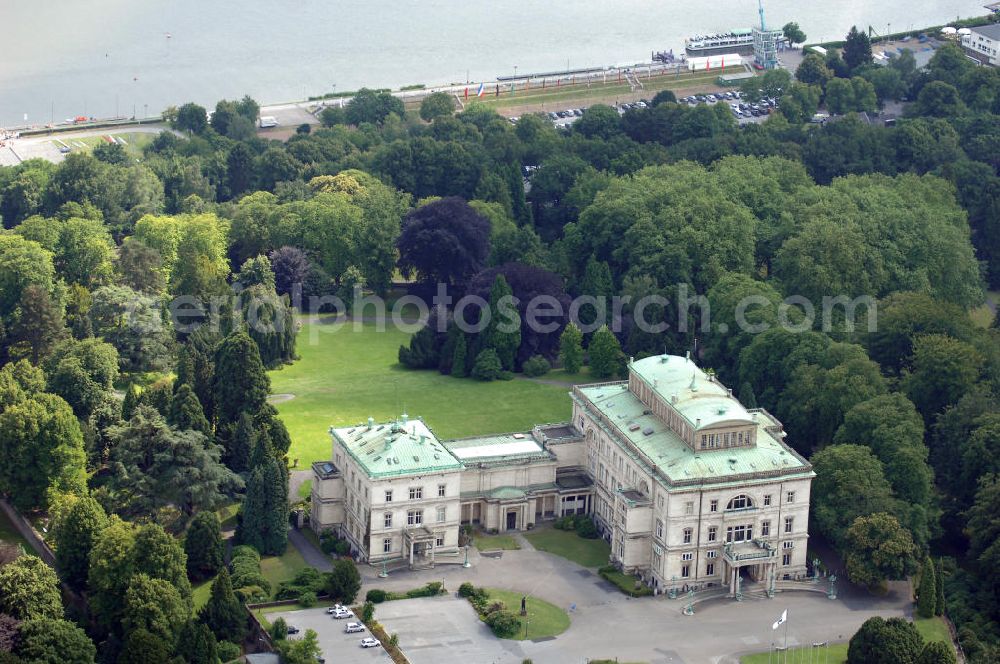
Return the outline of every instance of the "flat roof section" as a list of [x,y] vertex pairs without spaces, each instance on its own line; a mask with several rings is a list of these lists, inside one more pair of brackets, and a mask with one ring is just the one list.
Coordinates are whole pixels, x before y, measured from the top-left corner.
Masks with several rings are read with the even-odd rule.
[[547,459],[551,456],[529,433],[516,432],[496,435],[466,438],[446,441],[442,444],[458,459],[465,462],[473,462],[477,461],[490,462],[537,457]]
[[330,433],[370,477],[384,477],[462,469],[462,464],[436,437],[422,420],[410,420],[404,415],[402,419],[383,423],[369,423],[353,427],[331,428]]

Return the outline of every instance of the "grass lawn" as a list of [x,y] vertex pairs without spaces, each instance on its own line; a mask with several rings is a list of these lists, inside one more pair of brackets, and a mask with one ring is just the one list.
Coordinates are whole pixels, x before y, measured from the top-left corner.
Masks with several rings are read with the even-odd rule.
[[311,479],[303,481],[298,490],[298,494],[299,500],[304,501],[311,495],[311,484],[312,480]]
[[944,620],[940,617],[934,617],[932,618],[919,618],[915,619],[914,624],[918,631],[926,642],[935,641],[941,641],[951,645],[952,641],[950,632]]
[[517,550],[521,548],[513,536],[503,534],[493,535],[483,535],[477,533],[474,537],[474,544],[477,549],[481,551],[500,550]]
[[535,597],[527,597],[527,636],[525,636],[525,618],[520,616],[520,604],[523,593],[492,588],[488,588],[489,595],[491,601],[499,600],[504,602],[509,610],[519,618],[520,626],[517,636],[511,638],[515,640],[533,639],[548,636],[558,635],[568,629],[570,622],[568,614],[557,606]]
[[607,564],[610,553],[610,546],[602,539],[585,539],[577,536],[575,532],[559,530],[552,528],[545,528],[524,533],[525,537],[536,549],[560,556],[585,567],[594,568]]
[[223,531],[235,529],[236,525],[239,508],[239,503],[234,503],[216,510],[221,523],[221,527]]
[[295,394],[293,399],[275,404],[293,440],[289,458],[300,460],[297,466],[304,468],[315,461],[329,459],[331,446],[327,427],[354,425],[373,416],[378,422],[399,416],[404,408],[411,417],[421,416],[442,439],[531,429],[535,424],[568,420],[572,410],[566,388],[520,380],[481,383],[471,379],[457,379],[429,370],[408,370],[397,362],[398,347],[408,342],[410,335],[387,324],[385,332],[379,332],[374,324],[364,325],[361,331],[355,331],[352,324],[325,324],[321,322],[304,322],[298,338],[297,352],[302,358],[293,364],[271,372],[272,394]]
[[21,545],[25,552],[33,555],[34,551],[25,539],[21,536],[12,523],[3,512],[0,512],[0,544],[13,545]]
[[272,585],[272,594],[277,591],[280,582],[291,580],[298,571],[308,566],[302,556],[293,545],[289,544],[285,554],[278,556],[262,557],[261,562],[261,571],[263,575]]
[[213,578],[192,585],[192,597],[195,611],[197,611],[208,602],[211,594],[211,586],[215,578]]
[[822,664],[844,664],[847,660],[848,643],[830,644],[828,649],[824,647],[816,648],[809,647],[791,648],[785,653],[774,652],[773,654],[768,651],[743,656],[740,660],[741,664],[792,664],[803,664],[811,662]]
[[[102,143],[106,143],[105,136],[112,136],[122,139],[125,143],[124,147],[127,154],[132,157],[142,157],[142,149],[156,138],[157,134],[144,132],[122,132],[111,129],[107,133],[99,136],[88,136],[84,137],[74,136],[57,136],[59,140],[68,145],[75,151],[90,151],[96,146]],[[54,145],[60,146],[59,142],[53,140]]]

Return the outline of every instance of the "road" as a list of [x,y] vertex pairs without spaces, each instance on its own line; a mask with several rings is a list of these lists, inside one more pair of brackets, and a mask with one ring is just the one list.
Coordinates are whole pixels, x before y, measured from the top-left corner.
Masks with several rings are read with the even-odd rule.
[[54,163],[59,163],[65,159],[65,154],[61,153],[54,139],[70,142],[72,139],[128,133],[141,133],[158,134],[163,131],[172,131],[166,124],[162,123],[137,125],[124,125],[120,127],[93,129],[82,129],[78,131],[59,132],[51,134],[29,136],[7,141],[7,146],[0,150],[0,166],[12,166],[29,159],[38,158],[47,160]]

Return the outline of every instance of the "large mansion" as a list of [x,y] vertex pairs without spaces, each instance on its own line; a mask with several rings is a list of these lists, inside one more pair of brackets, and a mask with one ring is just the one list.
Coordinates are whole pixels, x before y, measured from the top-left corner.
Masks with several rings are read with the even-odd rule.
[[810,486],[814,474],[809,463],[787,445],[781,423],[763,409],[746,410],[725,386],[686,357],[662,355],[629,362],[629,380],[578,386],[572,390],[573,414],[570,423],[537,426],[530,432],[441,441],[422,420],[403,417],[397,421],[331,429],[332,460],[313,464],[311,527],[319,533],[330,528],[349,540],[360,559],[374,564],[405,559],[411,566],[433,564],[436,557],[459,555],[459,526],[471,523],[490,531],[522,530],[566,514],[591,514],[611,549],[611,562],[640,576],[655,589],[727,584],[734,593],[740,572],[756,580],[802,577],[806,572]]

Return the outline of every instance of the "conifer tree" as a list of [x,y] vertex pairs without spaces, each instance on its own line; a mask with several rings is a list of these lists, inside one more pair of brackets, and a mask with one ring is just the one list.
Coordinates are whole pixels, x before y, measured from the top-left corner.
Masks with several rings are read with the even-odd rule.
[[572,322],[568,324],[560,337],[560,347],[559,356],[563,367],[566,372],[572,374],[578,373],[581,369],[583,364],[582,333],[576,325]]
[[[610,268],[606,262],[599,261],[592,255],[586,264],[585,271],[578,288],[579,295],[599,298],[608,298],[614,294],[614,288]],[[602,311],[593,305],[587,304],[581,307],[579,313],[579,321],[586,326],[594,324],[599,317],[603,318],[602,323],[606,323],[607,303],[606,301]]]
[[221,524],[218,516],[215,512],[207,510],[197,513],[188,529],[184,543],[184,549],[187,556],[187,569],[189,577],[198,580],[213,577],[224,564],[224,552],[221,534]]
[[275,454],[269,437],[266,430],[262,430],[256,432],[252,440],[253,444],[252,450],[247,469],[249,472],[277,458]]
[[594,377],[600,379],[614,377],[620,372],[622,353],[618,340],[605,324],[595,332],[588,349],[591,373]]
[[131,419],[140,402],[141,394],[137,385],[130,383],[126,389],[122,405],[122,418],[126,423]]
[[231,470],[241,473],[252,469],[251,458],[257,443],[258,433],[253,418],[249,413],[241,413],[234,429],[230,429],[227,438],[221,441],[225,450],[224,461]]
[[270,387],[270,383],[261,360],[257,344],[242,330],[236,330],[224,339],[220,345],[216,354],[215,369],[213,379],[213,389],[218,419],[220,426],[235,424],[241,413],[257,413],[265,404]]
[[167,420],[171,425],[180,430],[193,430],[201,432],[210,438],[212,434],[210,424],[205,416],[201,405],[191,386],[185,383],[175,391],[171,401]]
[[923,618],[930,618],[934,616],[937,599],[934,564],[930,557],[926,557],[921,572],[920,581],[918,589],[917,610],[918,615]]
[[520,315],[512,299],[513,292],[502,273],[498,274],[491,288],[489,302],[491,315],[488,324],[482,332],[482,344],[479,351],[492,348],[499,357],[503,370],[514,371],[516,354],[521,342],[521,324]]
[[740,403],[747,409],[758,408],[756,397],[752,387],[749,382],[744,381],[740,388],[739,397]]
[[175,653],[186,664],[215,664],[219,661],[217,649],[217,640],[211,630],[206,624],[190,620],[179,631],[175,649]]
[[936,595],[935,609],[934,613],[939,616],[944,615],[945,609],[944,580],[944,575],[942,559],[938,557],[935,573]]
[[223,568],[212,584],[210,597],[208,601],[199,613],[199,619],[208,626],[218,640],[225,640],[241,644],[247,633],[247,624],[246,614],[240,602],[233,591],[228,570]]
[[252,546],[264,555],[280,555],[285,552],[287,545],[288,508],[287,493],[287,471],[280,461],[272,459],[253,470],[248,482],[237,532],[238,542]]
[[467,343],[465,334],[459,330],[456,335],[454,346],[452,361],[451,375],[455,377],[465,377],[467,374],[466,368],[467,358]]

